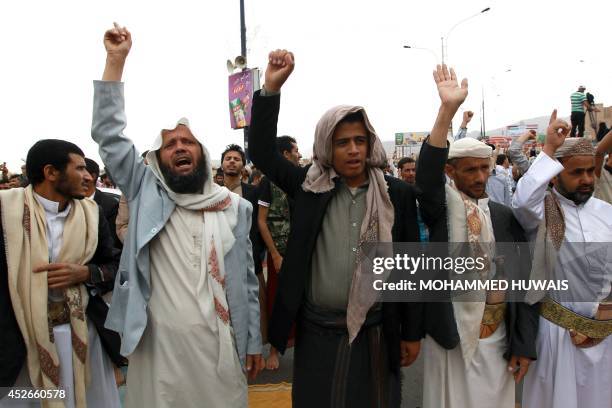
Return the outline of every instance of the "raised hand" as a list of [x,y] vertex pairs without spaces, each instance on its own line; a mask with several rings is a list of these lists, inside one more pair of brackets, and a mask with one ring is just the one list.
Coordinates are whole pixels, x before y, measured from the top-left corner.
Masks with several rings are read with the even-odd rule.
[[265,74],[265,82],[264,86],[267,91],[274,92],[279,92],[281,88],[294,69],[295,63],[293,53],[286,50],[278,50],[270,52],[268,64]]
[[104,37],[104,45],[107,52],[106,64],[102,78],[105,81],[121,81],[124,65],[132,44],[131,33],[124,27],[120,27],[117,23],[113,23],[114,27],[106,31]]
[[115,22],[113,22],[114,27],[106,31],[104,37],[104,45],[108,55],[116,56],[125,59],[129,53],[132,43],[131,33],[125,27],[121,27]]
[[447,66],[444,64],[442,65],[437,65],[436,69],[433,73],[434,78],[442,104],[450,107],[456,109],[464,102],[468,94],[468,86],[467,79],[463,79],[460,87],[458,84],[456,75],[453,69],[448,70]]
[[532,140],[536,140],[536,131],[534,130],[530,130],[526,133],[528,134],[527,139]]
[[549,121],[549,125],[546,132],[546,136],[545,143],[543,151],[548,155],[552,157],[558,148],[564,143],[565,139],[569,134],[571,128],[568,123],[560,119],[557,119],[557,110],[555,109],[552,113]]
[[474,113],[471,111],[464,111],[463,114],[463,122],[467,124],[468,123],[470,122],[473,117]]

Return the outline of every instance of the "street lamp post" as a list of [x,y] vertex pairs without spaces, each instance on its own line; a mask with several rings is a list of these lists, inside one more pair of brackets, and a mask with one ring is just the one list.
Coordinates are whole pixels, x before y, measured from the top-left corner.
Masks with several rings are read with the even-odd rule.
[[411,46],[412,45],[404,45],[403,48],[407,49],[420,50],[429,52],[434,58],[437,64],[439,61],[439,59],[437,55],[432,49],[428,48]]
[[[485,102],[484,83],[481,88],[482,94],[481,118],[481,138],[482,138],[486,137],[486,133],[485,112]],[[508,73],[512,72],[512,68],[511,67],[507,67],[504,71],[504,73]],[[493,82],[497,79],[493,76],[490,78]],[[497,98],[501,95],[497,94]]]
[[463,23],[488,11],[491,9],[488,7],[479,12],[463,19],[458,22],[451,27],[445,36],[441,37],[441,48],[442,54],[441,59],[443,65],[445,62],[445,53],[448,54],[448,39],[453,30],[458,26]]
[[[441,37],[441,56],[440,60],[443,65],[445,62],[445,53],[448,54],[448,38],[454,29],[461,24],[490,10],[490,7],[488,7],[475,14],[465,18],[454,24],[447,33],[446,36]],[[436,62],[438,62],[437,56],[435,52],[429,48],[415,47],[409,45],[405,45],[402,47],[409,49],[415,49],[427,51],[434,55]],[[453,133],[452,122],[449,127],[449,131],[451,134]],[[483,94],[483,116],[484,114],[484,92]],[[482,125],[484,128],[484,118],[482,121]]]

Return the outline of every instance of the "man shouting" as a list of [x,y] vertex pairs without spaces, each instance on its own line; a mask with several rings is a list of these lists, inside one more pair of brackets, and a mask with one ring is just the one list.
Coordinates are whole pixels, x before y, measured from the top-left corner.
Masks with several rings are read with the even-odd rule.
[[104,35],[107,58],[102,81],[95,81],[92,136],[99,145],[101,158],[129,203],[130,221],[123,251],[120,275],[116,281],[112,303],[106,325],[122,334],[122,354],[130,357],[127,385],[126,407],[247,407],[247,386],[243,368],[253,376],[263,367],[259,326],[258,281],[254,273],[249,233],[252,207],[246,200],[213,182],[210,154],[192,132],[189,121],[185,118],[160,131],[146,157],[147,167],[131,141],[122,134],[126,124],[123,92],[122,71],[132,43],[129,31],[116,25]]

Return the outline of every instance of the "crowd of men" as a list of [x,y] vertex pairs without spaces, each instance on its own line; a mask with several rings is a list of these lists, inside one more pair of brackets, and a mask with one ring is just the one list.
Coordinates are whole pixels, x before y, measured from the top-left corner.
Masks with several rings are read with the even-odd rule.
[[[117,24],[103,36],[107,55],[103,78],[94,82],[92,133],[105,167],[106,187],[112,183],[121,191],[121,198],[99,189],[100,167],[71,142],[52,139],[40,140],[29,149],[21,176],[10,178],[2,166],[4,190],[0,192],[0,387],[65,390],[65,400],[16,401],[9,394],[0,399],[0,406],[121,407],[118,386],[126,384],[125,407],[247,407],[247,384],[263,369],[277,370],[288,347],[294,347],[292,399],[293,407],[401,407],[402,369],[424,355],[423,407],[522,407],[612,407],[612,307],[610,303],[612,248],[570,256],[562,243],[612,242],[612,130],[602,136],[596,146],[582,135],[579,115],[571,114],[579,132],[552,113],[544,142],[536,147],[534,131],[517,137],[506,150],[466,136],[472,112],[466,111],[458,134],[449,138],[447,129],[468,94],[467,79],[459,82],[453,69],[438,65],[433,75],[440,99],[436,121],[418,156],[399,159],[395,175],[388,174],[389,160],[364,106],[342,105],[328,109],[316,125],[312,164],[302,167],[296,138],[276,135],[282,88],[295,67],[294,54],[283,49],[270,52],[263,88],[254,94],[248,145],[254,166],[247,167],[243,148],[231,144],[222,152],[220,168],[214,171],[207,145],[186,117],[161,126],[149,149],[141,154],[123,131],[127,124],[122,74],[131,46],[131,33]],[[370,243],[421,242],[467,242],[474,251],[485,251],[496,243],[536,243],[534,254],[514,252],[506,255],[525,260],[533,272],[557,279],[580,276],[568,290],[580,302],[565,301],[550,294],[514,303],[494,292],[482,292],[479,300],[438,302],[384,302],[369,289],[373,278],[364,266],[364,248]],[[516,401],[516,384],[523,381],[522,401]],[[269,356],[261,354],[264,343],[270,343]],[[487,269],[495,270],[497,264],[490,258]],[[594,295],[584,301],[585,287]]]

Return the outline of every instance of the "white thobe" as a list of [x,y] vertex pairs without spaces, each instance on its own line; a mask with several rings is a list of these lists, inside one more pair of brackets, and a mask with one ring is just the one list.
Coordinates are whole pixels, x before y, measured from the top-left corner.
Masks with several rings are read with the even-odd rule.
[[[95,327],[88,319],[88,345],[90,372],[90,380],[86,390],[87,406],[91,408],[117,408],[121,406],[114,374],[113,363],[104,351]],[[60,389],[65,390],[66,394],[65,404],[66,408],[75,408],[73,365],[72,360],[73,356],[70,324],[63,324],[53,327],[55,344],[59,360],[60,372]],[[59,202],[48,200],[34,192],[35,197],[45,210],[46,222],[46,233],[50,263],[56,262],[63,244],[63,233],[66,220],[71,208],[70,202],[63,211],[59,211]],[[32,408],[41,406],[39,402],[30,401],[9,400],[5,398],[0,401],[0,408],[8,407],[15,408]],[[28,372],[27,364],[24,364],[15,384],[14,388],[33,387]],[[49,289],[49,297],[63,299],[63,294]]]
[[[503,356],[507,348],[505,321],[501,322],[495,332],[487,338],[479,339],[479,332],[485,303],[457,301],[453,303],[454,316],[461,342],[455,348],[448,350],[438,345],[434,339],[429,336],[425,338],[423,347],[424,359],[424,377],[423,408],[491,408],[513,408],[515,404],[515,384],[512,376],[507,369],[507,362]],[[450,242],[467,242],[467,235],[465,207],[458,195],[454,196],[452,188],[447,187],[447,205]],[[483,216],[481,239],[485,242],[494,242],[494,234],[489,207],[489,198],[475,200]]]
[[466,366],[460,345],[450,350],[445,349],[439,345],[429,335],[425,338],[423,347],[424,369],[424,376],[425,380],[423,398],[423,408],[515,408],[515,385],[512,375],[507,370],[508,362],[502,357],[506,350],[506,324],[502,322],[490,337],[478,340],[478,345],[468,366]]
[[207,284],[202,285],[200,297],[195,296],[201,272],[205,280],[209,278],[205,268],[201,268],[202,254],[202,212],[187,210],[177,206],[163,229],[151,243],[150,251],[151,267],[151,292],[147,312],[147,325],[139,344],[131,356],[127,378],[126,407],[168,408],[231,407],[247,407],[247,383],[235,346],[229,363],[233,368],[230,376],[223,378],[217,372],[219,353],[219,339],[214,302]]
[[[540,317],[537,344],[538,359],[530,365],[523,387],[523,408],[591,408],[612,407],[612,336],[591,348],[579,348],[573,345],[567,330]],[[569,295],[575,300],[586,300],[585,295],[597,293],[590,298],[593,302],[560,302],[566,307],[586,317],[594,318],[599,302],[610,294],[610,277],[612,261],[612,247],[608,244],[583,246],[573,244],[561,247],[552,279],[569,279]],[[542,152],[519,182],[513,200],[514,213],[532,241],[536,238],[537,228],[544,216],[544,199],[549,181],[563,170],[563,165]],[[612,205],[595,198],[590,198],[585,204],[577,205],[552,189],[559,201],[565,218],[565,243],[612,243]],[[579,255],[580,248],[589,249]]]

